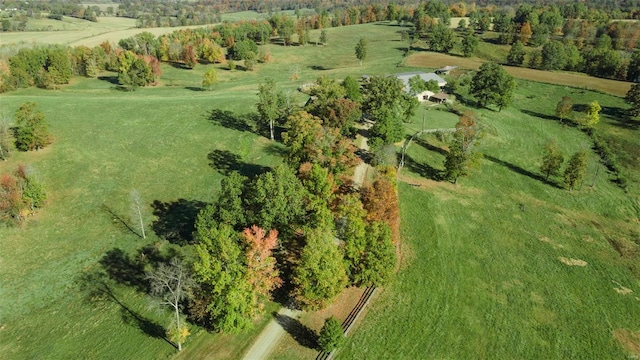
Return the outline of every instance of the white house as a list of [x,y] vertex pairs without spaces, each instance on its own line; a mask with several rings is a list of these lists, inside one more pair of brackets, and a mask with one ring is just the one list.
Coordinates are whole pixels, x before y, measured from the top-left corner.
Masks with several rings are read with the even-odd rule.
[[[445,80],[438,75],[434,73],[416,72],[410,72],[397,74],[395,76],[403,82],[405,88],[403,89],[408,93],[412,91],[409,84],[409,80],[417,75],[424,81],[427,82],[431,80],[435,80],[438,84],[441,90],[444,88],[447,83]],[[419,101],[424,101],[429,100],[429,98],[435,95],[435,93],[427,90],[416,95]]]

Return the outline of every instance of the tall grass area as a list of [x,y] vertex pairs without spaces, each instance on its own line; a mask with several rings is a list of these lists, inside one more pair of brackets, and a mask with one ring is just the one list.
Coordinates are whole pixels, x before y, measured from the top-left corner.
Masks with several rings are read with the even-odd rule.
[[[629,260],[622,257],[609,243],[613,239],[639,240],[636,180],[634,189],[627,194],[610,181],[597,156],[592,152],[589,138],[576,128],[562,125],[550,116],[561,95],[569,95],[578,103],[597,100],[609,108],[598,130],[609,135],[611,143],[624,142],[630,158],[640,147],[635,131],[621,126],[611,110],[623,106],[621,99],[598,93],[530,82],[520,81],[513,106],[498,112],[478,110],[484,131],[479,150],[486,155],[478,167],[455,185],[425,179],[426,169],[443,170],[444,155],[432,149],[444,146],[431,136],[411,147],[408,153],[415,165],[403,168],[400,186],[403,250],[402,267],[394,281],[384,290],[338,358],[383,358],[406,359],[429,358],[473,358],[616,359],[637,355],[616,339],[623,329],[637,333],[640,329],[640,272]],[[546,184],[537,177],[544,141],[556,137],[566,155],[584,149],[589,150],[589,169],[582,190],[572,192]],[[638,166],[626,161],[626,171],[638,173]]]

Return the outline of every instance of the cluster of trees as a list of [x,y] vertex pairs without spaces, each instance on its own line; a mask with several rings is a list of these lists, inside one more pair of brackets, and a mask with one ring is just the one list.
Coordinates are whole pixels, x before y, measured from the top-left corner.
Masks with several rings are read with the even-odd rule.
[[[155,294],[177,313],[170,333],[179,345],[188,333],[179,311],[186,307],[191,319],[221,331],[235,332],[250,327],[276,289],[282,288],[304,309],[318,309],[324,307],[347,285],[365,286],[382,285],[389,280],[396,266],[396,250],[394,244],[398,239],[399,218],[394,169],[382,169],[373,183],[360,189],[354,187],[345,172],[356,163],[355,149],[346,135],[350,135],[354,124],[362,115],[359,101],[363,98],[358,82],[350,77],[341,83],[322,77],[309,91],[313,99],[303,108],[295,108],[270,79],[260,86],[258,110],[267,128],[282,130],[281,139],[287,150],[286,163],[249,179],[234,171],[223,179],[218,198],[199,213],[195,226],[194,241],[195,254],[189,276],[179,283],[188,284],[182,291],[165,291],[179,288],[176,275],[167,282],[167,266],[150,274]],[[334,318],[321,333],[322,342],[327,349],[338,344],[342,333],[336,330]],[[180,264],[171,264],[174,276]]]
[[[567,189],[571,190],[575,189],[581,185],[585,176],[587,167],[587,151],[579,151],[572,155],[563,173],[563,177],[564,183]],[[564,155],[561,150],[557,141],[554,139],[549,141],[545,144],[542,162],[540,170],[547,181],[551,176],[555,176],[559,175],[564,162]]]
[[20,221],[24,219],[38,208],[42,207],[46,199],[46,195],[43,188],[29,169],[22,165],[19,165],[13,174],[7,173],[0,175],[0,222],[5,223],[11,223]]
[[72,66],[67,48],[60,46],[51,46],[49,47],[36,47],[31,49],[27,48],[20,49],[15,55],[9,58],[9,67],[10,75],[3,81],[8,88],[16,88],[27,87],[35,85],[39,87],[48,88],[54,88],[55,86],[68,83],[72,75]]
[[[640,36],[640,27],[637,23],[618,21],[610,22],[606,13],[596,11],[596,15],[577,18],[563,16],[561,9],[554,5],[547,7],[534,7],[524,4],[519,7],[513,16],[506,12],[498,12],[493,19],[493,31],[499,32],[499,40],[506,44],[513,44],[507,59],[507,63],[518,66],[525,65],[525,55],[529,52],[528,67],[550,70],[566,70],[583,72],[595,76],[634,81],[638,78],[639,58],[637,47]],[[525,46],[533,47],[531,51],[527,51]]]
[[50,144],[53,139],[48,129],[48,125],[43,113],[37,109],[36,104],[32,102],[28,102],[21,105],[15,115],[15,120],[16,126],[12,128],[4,118],[0,123],[0,159],[4,161],[8,159],[15,148],[21,151],[39,150]]
[[395,266],[395,249],[392,243],[391,228],[384,220],[375,220],[386,215],[380,208],[390,205],[373,203],[369,198],[338,186],[329,171],[316,164],[304,163],[297,173],[284,164],[251,180],[234,173],[223,180],[219,197],[216,202],[201,212],[196,223],[197,257],[194,266],[195,281],[200,285],[191,313],[200,320],[208,320],[217,330],[230,331],[246,329],[262,308],[260,304],[268,299],[273,290],[284,284],[303,308],[314,309],[322,308],[348,284],[363,285],[380,285],[388,280]]

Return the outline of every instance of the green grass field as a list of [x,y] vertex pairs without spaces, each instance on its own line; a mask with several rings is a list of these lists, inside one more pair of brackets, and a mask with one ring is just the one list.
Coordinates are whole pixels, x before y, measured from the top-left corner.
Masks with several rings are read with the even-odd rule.
[[[368,25],[328,29],[329,46],[282,47],[270,44],[273,62],[257,65],[257,72],[229,71],[222,65],[200,65],[189,71],[163,65],[162,85],[123,93],[109,81],[115,74],[105,73],[103,79],[77,79],[58,91],[26,89],[0,95],[0,103],[9,116],[25,101],[35,101],[50,122],[55,141],[48,149],[32,153],[15,153],[9,161],[0,163],[0,172],[12,171],[18,162],[31,165],[49,193],[48,204],[22,227],[0,229],[0,353],[4,359],[42,358],[59,359],[78,357],[116,359],[153,359],[174,357],[175,349],[158,335],[158,328],[170,321],[168,315],[149,309],[147,297],[130,286],[113,284],[113,297],[107,302],[88,301],[80,286],[82,274],[103,268],[99,261],[108,251],[118,248],[132,258],[149,243],[165,253],[176,247],[152,232],[149,224],[172,218],[167,213],[153,214],[152,202],[173,204],[188,214],[214,198],[222,175],[210,166],[209,153],[223,149],[239,156],[238,168],[249,171],[253,165],[272,166],[282,161],[267,139],[245,130],[247,124],[233,118],[220,124],[209,119],[211,110],[228,110],[238,115],[253,113],[258,83],[270,76],[301,103],[307,99],[295,89],[323,74],[338,80],[348,75],[385,74],[410,71],[416,68],[395,66],[403,60],[398,26]],[[567,152],[589,147],[589,139],[577,130],[548,119],[561,96],[570,93],[576,104],[598,99],[607,109],[599,129],[611,142],[632,181],[630,193],[638,194],[637,132],[616,120],[616,110],[625,107],[620,98],[571,88],[521,81],[513,106],[500,113],[479,110],[486,133],[480,150],[488,155],[470,177],[453,186],[424,179],[442,166],[443,156],[433,148],[442,145],[431,139],[412,145],[409,151],[412,163],[403,170],[400,191],[403,222],[403,267],[392,284],[386,288],[340,356],[344,358],[461,358],[477,356],[485,358],[619,358],[626,355],[612,335],[616,329],[640,330],[639,283],[606,240],[612,237],[637,238],[637,218],[627,194],[609,182],[602,168],[594,186],[571,193],[535,180],[542,143],[551,135],[558,138]],[[256,332],[236,336],[212,334],[193,329],[181,358],[239,358]],[[148,206],[145,218],[150,235],[145,241],[121,224],[129,218],[128,193],[135,187]],[[457,121],[454,115],[433,109],[426,112],[428,128],[449,127]],[[210,66],[217,69],[220,82],[214,91],[199,91],[202,75]],[[360,36],[370,40],[370,54],[360,68],[353,49]],[[587,266],[568,267],[559,258],[586,260]],[[421,128],[422,113],[418,111],[407,133]],[[624,295],[615,292],[623,286],[635,292]],[[589,169],[600,166],[592,155]],[[259,319],[255,332],[269,319]]]
[[514,105],[500,112],[478,110],[485,133],[479,149],[485,156],[480,165],[456,185],[428,180],[429,175],[443,168],[444,156],[436,150],[444,145],[432,136],[414,144],[408,151],[408,165],[402,170],[400,191],[403,240],[403,267],[392,284],[385,289],[338,358],[476,358],[615,359],[637,356],[638,343],[619,334],[640,331],[640,272],[637,266],[638,257],[623,258],[610,244],[611,239],[625,239],[634,250],[640,249],[640,227],[638,207],[638,152],[637,130],[625,128],[616,116],[604,114],[599,129],[617,149],[628,173],[634,174],[634,184],[627,195],[610,181],[596,155],[590,150],[589,169],[583,190],[571,192],[546,184],[537,177],[543,143],[551,137],[557,138],[567,154],[592,146],[587,136],[575,128],[561,125],[551,118],[556,100],[566,93],[579,104],[598,99],[611,115],[624,105],[619,97],[520,80]]

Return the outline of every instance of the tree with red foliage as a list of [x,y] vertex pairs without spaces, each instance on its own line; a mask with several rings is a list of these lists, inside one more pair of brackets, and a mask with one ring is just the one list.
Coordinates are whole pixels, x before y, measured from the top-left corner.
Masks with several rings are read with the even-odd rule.
[[269,300],[272,291],[282,285],[282,281],[276,268],[276,260],[273,256],[273,251],[276,247],[278,243],[278,232],[274,229],[270,230],[268,234],[260,227],[254,225],[250,228],[245,228],[242,234],[246,247],[245,254],[247,265],[246,277],[249,284],[253,291],[259,306],[262,310],[265,301]]

